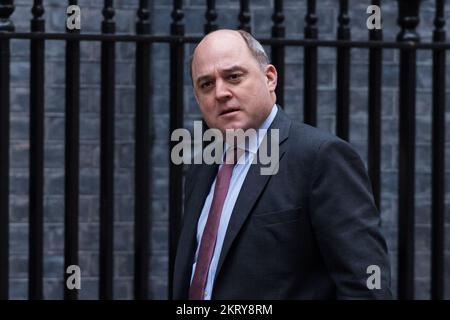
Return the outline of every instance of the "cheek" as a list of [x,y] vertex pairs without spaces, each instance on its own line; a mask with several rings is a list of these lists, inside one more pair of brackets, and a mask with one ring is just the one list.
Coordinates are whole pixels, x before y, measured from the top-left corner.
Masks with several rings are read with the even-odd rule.
[[246,86],[242,87],[236,95],[239,98],[247,103],[250,103],[259,101],[266,98],[266,92],[268,91],[267,86],[263,82],[254,80],[254,83],[250,83]]
[[197,99],[197,102],[200,108],[200,109],[203,113],[207,113],[211,112],[212,108],[211,100],[206,97],[202,97]]
[[211,123],[212,122],[214,122],[216,117],[215,109],[215,105],[205,100],[201,101],[199,101],[200,110],[202,114],[204,119]]

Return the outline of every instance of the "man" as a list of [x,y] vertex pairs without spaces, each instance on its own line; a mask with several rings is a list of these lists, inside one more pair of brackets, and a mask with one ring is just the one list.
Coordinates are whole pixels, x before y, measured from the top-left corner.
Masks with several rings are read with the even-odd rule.
[[[270,175],[261,175],[261,163],[245,163],[213,165],[193,165],[186,177],[185,190],[184,222],[179,241],[174,270],[174,299],[385,299],[390,298],[390,269],[385,241],[380,231],[380,221],[364,166],[360,158],[350,145],[336,137],[304,124],[293,122],[276,104],[275,90],[277,82],[276,68],[269,63],[262,47],[251,35],[243,31],[219,30],[204,37],[195,49],[191,63],[191,73],[195,95],[204,119],[210,128],[217,128],[224,134],[229,129],[277,129],[279,134],[279,151],[277,173]],[[246,158],[254,159],[257,150],[244,147]]]

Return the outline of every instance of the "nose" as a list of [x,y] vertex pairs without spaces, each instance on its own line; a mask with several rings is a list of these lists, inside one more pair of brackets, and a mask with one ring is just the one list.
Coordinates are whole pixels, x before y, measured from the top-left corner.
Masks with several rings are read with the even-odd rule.
[[224,101],[228,100],[232,97],[232,93],[231,93],[227,84],[223,81],[219,80],[220,81],[216,81],[215,87],[215,91],[216,99],[219,101]]

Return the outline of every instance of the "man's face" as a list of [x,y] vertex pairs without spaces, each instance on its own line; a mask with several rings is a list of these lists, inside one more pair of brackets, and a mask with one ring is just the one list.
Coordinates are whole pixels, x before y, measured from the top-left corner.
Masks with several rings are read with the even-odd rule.
[[268,115],[275,101],[276,73],[274,66],[269,65],[263,70],[251,53],[241,35],[235,31],[221,30],[208,35],[196,48],[192,65],[192,76],[195,95],[201,111],[206,122],[210,128],[217,128],[223,132],[227,129],[241,129],[258,128]]

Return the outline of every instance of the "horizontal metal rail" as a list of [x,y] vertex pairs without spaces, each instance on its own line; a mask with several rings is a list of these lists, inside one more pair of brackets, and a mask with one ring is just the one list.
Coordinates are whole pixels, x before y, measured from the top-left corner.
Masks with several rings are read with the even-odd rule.
[[[93,41],[135,42],[168,43],[198,43],[203,37],[197,36],[143,35],[115,34],[88,34],[54,33],[43,33],[37,32],[21,33],[0,33],[0,39],[27,39],[34,40],[38,39],[55,40],[70,40]],[[398,49],[450,49],[450,42],[426,43],[418,43],[411,41],[398,42],[364,41],[330,40],[294,39],[265,38],[257,38],[264,45],[304,46],[307,47],[338,47],[361,48],[375,48]]]

